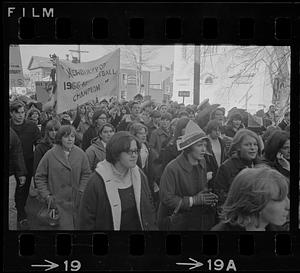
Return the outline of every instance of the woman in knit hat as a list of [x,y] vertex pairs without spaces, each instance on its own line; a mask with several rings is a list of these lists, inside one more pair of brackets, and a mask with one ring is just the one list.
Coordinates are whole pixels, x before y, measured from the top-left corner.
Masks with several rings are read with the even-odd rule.
[[216,212],[215,207],[217,203],[217,195],[213,193],[208,189],[207,180],[206,162],[204,156],[206,152],[207,142],[207,137],[201,128],[194,121],[189,121],[185,129],[185,133],[177,142],[177,149],[183,152],[167,165],[162,175],[160,182],[160,203],[158,213],[159,228],[164,231],[167,227],[165,226],[166,220],[176,209],[179,209],[173,225],[169,228],[173,230],[209,230],[215,223],[215,218]]
[[137,165],[137,161],[140,147],[139,141],[128,132],[121,131],[113,135],[106,147],[106,159],[98,164],[94,172],[90,177],[82,199],[80,210],[80,230],[112,230],[116,231],[129,230],[135,231],[142,230],[146,231],[157,230],[155,210],[146,176]]

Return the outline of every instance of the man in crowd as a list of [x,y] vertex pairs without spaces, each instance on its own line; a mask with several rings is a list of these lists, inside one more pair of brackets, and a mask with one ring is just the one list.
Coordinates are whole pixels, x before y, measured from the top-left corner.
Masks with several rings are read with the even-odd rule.
[[160,121],[161,119],[161,115],[160,111],[156,110],[153,110],[150,114],[150,118],[151,118],[150,122],[145,125],[148,127],[148,134],[147,136],[148,142],[150,138],[153,131],[159,128]]
[[15,196],[14,198],[16,187],[16,179],[20,182],[18,186],[20,187],[24,186],[26,179],[27,172],[24,160],[22,147],[21,142],[18,136],[12,128],[10,128],[10,132],[9,155],[9,178],[10,176],[9,183],[9,230],[16,230],[16,221],[15,214],[16,216],[15,207]]
[[41,137],[40,131],[35,123],[31,121],[25,119],[25,106],[22,102],[18,101],[14,101],[11,105],[10,110],[11,115],[10,126],[16,133],[20,139],[22,145],[23,153],[24,158],[27,171],[26,179],[24,184],[25,185],[21,186],[21,182],[18,177],[16,177],[17,185],[16,190],[15,197],[17,212],[18,227],[21,229],[28,229],[28,224],[27,215],[25,211],[25,207],[29,192],[30,185],[32,177],[33,167],[34,150],[34,146],[37,145],[38,141]]

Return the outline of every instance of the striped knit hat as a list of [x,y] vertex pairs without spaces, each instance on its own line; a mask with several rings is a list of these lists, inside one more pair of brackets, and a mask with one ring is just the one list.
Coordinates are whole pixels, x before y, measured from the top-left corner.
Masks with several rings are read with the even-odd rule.
[[208,139],[205,133],[196,123],[191,120],[190,120],[187,125],[185,129],[185,134],[178,139],[177,142],[177,147],[178,151],[184,150],[192,145],[197,142],[204,139],[206,140]]

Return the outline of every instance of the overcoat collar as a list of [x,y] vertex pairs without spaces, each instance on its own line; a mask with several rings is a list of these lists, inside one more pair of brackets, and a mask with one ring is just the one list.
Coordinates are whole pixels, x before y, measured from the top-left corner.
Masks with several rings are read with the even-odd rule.
[[[53,153],[55,158],[60,162],[67,168],[71,170],[72,169],[69,160],[67,158],[65,153],[61,146],[56,144],[53,148],[54,153]],[[69,157],[70,159],[74,151],[75,148],[73,147],[70,152]]]

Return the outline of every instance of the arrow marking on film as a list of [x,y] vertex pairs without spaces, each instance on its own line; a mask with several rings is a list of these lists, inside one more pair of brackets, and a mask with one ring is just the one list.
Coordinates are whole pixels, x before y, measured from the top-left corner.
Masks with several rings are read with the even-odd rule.
[[195,263],[175,263],[178,265],[186,265],[193,266],[188,269],[190,270],[203,266],[203,263],[197,261],[191,258],[188,259],[193,262]]
[[46,271],[51,270],[57,267],[59,267],[59,265],[55,263],[48,260],[43,260],[49,264],[43,265],[31,265],[31,267],[48,267],[44,270]]

